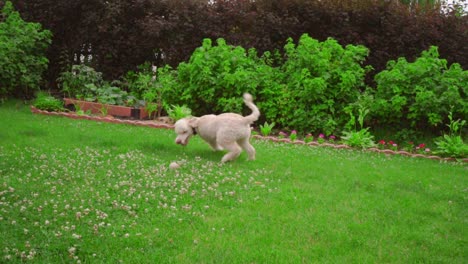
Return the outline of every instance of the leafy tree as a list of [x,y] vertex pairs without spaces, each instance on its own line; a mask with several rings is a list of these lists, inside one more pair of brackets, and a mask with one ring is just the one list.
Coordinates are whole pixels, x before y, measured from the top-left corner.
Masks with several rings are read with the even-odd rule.
[[48,64],[48,60],[45,55],[47,47],[50,45],[52,36],[51,32],[47,30],[43,30],[41,25],[37,23],[30,23],[23,21],[18,12],[14,10],[12,3],[7,1],[2,9],[2,14],[4,21],[0,23],[0,97],[12,95],[26,96],[27,97],[32,96],[34,91],[38,90],[42,79],[42,75],[47,68]]
[[48,79],[53,85],[60,72],[71,70],[70,65],[79,64],[83,55],[90,61],[90,66],[103,73],[104,79],[116,79],[146,61],[160,67],[168,64],[175,68],[180,62],[187,61],[195,49],[204,38],[216,39],[222,38],[232,45],[241,46],[247,49],[254,47],[260,55],[267,51],[283,50],[284,40],[290,37],[296,42],[304,32],[321,41],[331,37],[343,45],[352,44],[364,45],[371,50],[364,63],[377,69],[367,75],[367,84],[372,85],[373,75],[385,68],[387,61],[403,56],[412,60],[431,45],[437,45],[442,56],[451,63],[458,62],[465,69],[468,65],[468,59],[466,46],[467,32],[466,27],[468,16],[460,16],[452,12],[441,14],[437,8],[409,8],[397,0],[393,1],[362,0],[358,1],[330,0],[255,0],[218,1],[188,0],[141,0],[137,1],[117,0],[110,1],[102,0],[14,0],[15,6],[27,21],[39,22],[54,33],[52,45],[48,52],[49,64]]

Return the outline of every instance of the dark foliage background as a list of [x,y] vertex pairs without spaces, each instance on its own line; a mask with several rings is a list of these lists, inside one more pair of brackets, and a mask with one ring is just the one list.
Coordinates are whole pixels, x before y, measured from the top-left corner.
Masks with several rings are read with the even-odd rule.
[[[255,47],[261,53],[265,51],[281,50],[289,36],[296,40],[304,33],[308,33],[311,37],[322,40],[332,36],[342,44],[363,44],[372,51],[365,64],[373,66],[375,70],[368,74],[368,83],[372,80],[374,74],[384,69],[387,61],[405,56],[410,61],[431,45],[438,45],[441,56],[450,62],[459,62],[465,70],[468,65],[468,16],[460,16],[454,11],[443,14],[438,7],[428,8],[409,7],[396,1],[362,0],[358,1],[340,0],[259,0],[252,2],[248,0],[219,0],[209,4],[201,0],[16,0],[12,3],[26,21],[37,22],[53,32],[53,42],[48,52],[50,63],[46,79],[50,88],[54,86],[59,73],[78,63],[81,56],[93,67],[104,74],[105,79],[117,79],[126,72],[147,61],[159,66],[166,64],[174,66],[188,59],[196,47],[200,46],[203,38],[224,38],[231,45],[241,45],[245,48]],[[0,0],[0,8],[5,1]]]

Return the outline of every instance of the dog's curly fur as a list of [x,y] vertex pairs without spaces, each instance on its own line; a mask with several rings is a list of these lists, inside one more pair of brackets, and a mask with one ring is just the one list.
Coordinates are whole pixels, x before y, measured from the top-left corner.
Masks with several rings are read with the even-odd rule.
[[188,144],[190,137],[196,133],[211,146],[212,150],[227,150],[228,152],[223,157],[221,161],[222,163],[236,159],[240,154],[243,148],[247,153],[250,160],[254,160],[256,152],[254,148],[250,143],[251,130],[250,125],[258,119],[260,115],[259,109],[253,102],[252,96],[246,92],[243,97],[245,103],[252,111],[251,115],[245,116],[233,113],[225,113],[218,115],[206,115],[199,117],[189,117],[178,120],[175,124],[175,131],[177,135],[176,143],[184,146]]

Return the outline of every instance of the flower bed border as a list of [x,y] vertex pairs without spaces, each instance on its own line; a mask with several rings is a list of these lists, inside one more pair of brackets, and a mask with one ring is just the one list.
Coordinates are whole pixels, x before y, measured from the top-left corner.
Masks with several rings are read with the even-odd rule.
[[[97,116],[81,115],[71,112],[51,112],[38,109],[31,105],[31,113],[38,114],[56,116],[61,116],[74,119],[80,119],[119,124],[125,124],[150,127],[155,128],[173,129],[174,125],[157,123],[150,120],[146,121],[136,120],[124,120],[106,116],[107,117]],[[271,141],[274,142],[281,142],[300,145],[329,147],[337,149],[354,149],[348,145],[342,144],[320,143],[314,141],[306,143],[304,140],[292,140],[288,138],[280,138],[269,136],[253,135],[252,138]],[[441,161],[461,161],[464,163],[468,163],[468,158],[459,159],[451,158],[447,158],[431,155],[416,154],[405,151],[395,151],[388,149],[381,150],[377,148],[363,149],[366,151],[385,154],[386,155],[398,155],[416,158],[423,158]]]

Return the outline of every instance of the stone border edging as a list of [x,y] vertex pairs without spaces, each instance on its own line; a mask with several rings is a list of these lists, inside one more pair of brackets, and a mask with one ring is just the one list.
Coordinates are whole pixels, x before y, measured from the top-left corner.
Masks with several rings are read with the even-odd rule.
[[[174,125],[157,123],[151,121],[131,120],[124,120],[111,117],[80,115],[70,112],[51,112],[38,109],[31,105],[31,113],[38,114],[56,116],[61,116],[74,119],[82,119],[110,123],[121,124],[125,124],[150,127],[155,128],[173,129]],[[302,140],[296,140],[292,141],[288,138],[280,138],[269,136],[253,135],[252,138],[277,142],[291,143],[292,144],[314,146],[322,146],[331,147],[337,149],[353,149],[349,146],[344,144],[319,143],[314,141],[306,143]],[[415,154],[400,150],[401,151],[395,151],[388,149],[381,150],[377,148],[369,148],[365,151],[380,153],[388,155],[398,155],[416,158],[424,158],[442,161],[458,161],[454,158],[445,158],[437,156],[429,155]],[[468,163],[468,158],[464,158],[460,160],[465,163]]]

